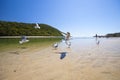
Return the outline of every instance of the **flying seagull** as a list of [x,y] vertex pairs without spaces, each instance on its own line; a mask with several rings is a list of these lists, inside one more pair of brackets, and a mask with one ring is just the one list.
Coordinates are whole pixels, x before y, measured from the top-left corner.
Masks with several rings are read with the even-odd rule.
[[36,28],[40,29],[40,27],[38,23],[35,24],[37,25],[33,27],[36,29],[38,29]]
[[19,41],[20,44],[25,43],[30,41],[25,37],[27,36],[22,36],[21,39],[22,37],[21,41]]

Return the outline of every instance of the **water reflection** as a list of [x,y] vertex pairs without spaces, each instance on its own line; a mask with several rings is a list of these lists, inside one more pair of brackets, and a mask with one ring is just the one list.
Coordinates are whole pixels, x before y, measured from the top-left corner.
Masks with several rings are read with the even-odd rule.
[[99,45],[100,43],[99,37],[95,37],[96,39],[96,45]]

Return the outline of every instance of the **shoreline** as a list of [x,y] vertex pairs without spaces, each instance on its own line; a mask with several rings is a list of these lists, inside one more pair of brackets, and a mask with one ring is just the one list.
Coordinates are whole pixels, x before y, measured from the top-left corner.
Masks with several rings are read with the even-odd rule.
[[[25,36],[28,38],[62,38],[62,36]],[[21,38],[21,36],[0,36],[0,38]]]

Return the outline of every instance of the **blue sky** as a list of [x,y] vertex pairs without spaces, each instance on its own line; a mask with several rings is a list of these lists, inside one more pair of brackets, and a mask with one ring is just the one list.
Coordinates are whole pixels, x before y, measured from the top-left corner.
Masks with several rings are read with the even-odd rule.
[[82,36],[80,37],[87,36],[92,36],[96,34],[103,35],[109,33],[120,32],[120,0],[0,0],[0,20],[8,21],[12,21],[30,23],[43,23],[48,24],[64,32],[70,32],[72,36]]

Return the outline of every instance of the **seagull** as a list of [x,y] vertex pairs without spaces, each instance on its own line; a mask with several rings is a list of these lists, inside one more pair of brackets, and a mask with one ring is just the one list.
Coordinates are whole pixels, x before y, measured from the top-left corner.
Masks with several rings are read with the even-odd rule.
[[24,43],[29,42],[29,40],[27,40],[26,36],[22,36],[22,40],[18,42],[21,44]]
[[30,41],[28,40],[23,40],[19,41],[20,44],[25,43]]
[[40,29],[40,27],[36,22],[36,26],[33,27],[36,29],[38,29],[36,28]]
[[52,46],[56,49],[57,49],[58,45],[58,43],[56,43]]

